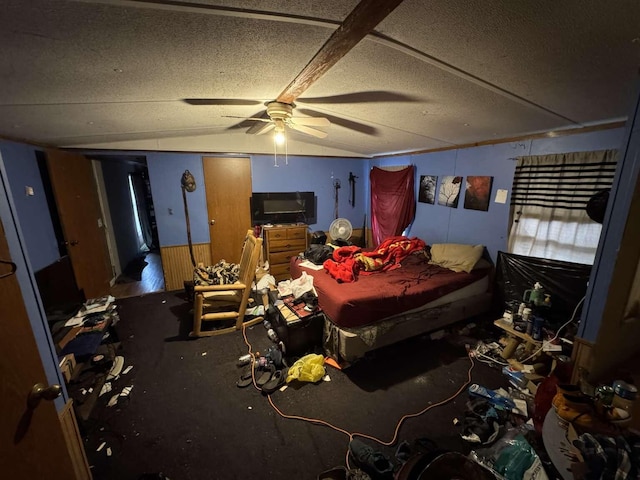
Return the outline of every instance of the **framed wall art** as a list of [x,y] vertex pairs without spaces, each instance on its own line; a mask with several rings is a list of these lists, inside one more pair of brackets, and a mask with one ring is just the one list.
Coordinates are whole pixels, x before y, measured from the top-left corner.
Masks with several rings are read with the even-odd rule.
[[441,205],[456,208],[458,204],[459,197],[463,178],[460,176],[443,176],[440,186],[438,197],[438,204]]
[[491,191],[493,176],[466,176],[466,186],[464,204],[464,208],[468,209],[484,211],[488,211],[490,200]]
[[437,176],[426,175],[422,175],[420,178],[420,184],[418,200],[422,203],[435,204],[436,192]]

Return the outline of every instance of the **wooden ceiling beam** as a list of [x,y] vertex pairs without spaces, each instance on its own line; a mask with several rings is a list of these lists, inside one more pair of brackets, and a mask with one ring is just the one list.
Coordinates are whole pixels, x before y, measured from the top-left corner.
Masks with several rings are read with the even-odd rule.
[[294,79],[277,97],[278,102],[291,104],[367,35],[400,4],[403,0],[362,0],[358,4],[298,75]]

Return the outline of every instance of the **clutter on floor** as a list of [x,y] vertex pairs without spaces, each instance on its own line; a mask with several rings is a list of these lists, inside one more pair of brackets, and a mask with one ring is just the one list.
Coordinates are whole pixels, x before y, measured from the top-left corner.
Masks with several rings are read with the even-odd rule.
[[[562,330],[575,320],[582,301],[578,301],[568,321],[553,331],[540,316],[550,316],[552,303],[551,296],[537,281],[530,289],[525,289],[521,302],[509,302],[502,318],[494,322],[491,341],[472,338],[467,346],[471,357],[500,369],[509,387],[495,390],[473,383],[465,390],[468,398],[465,412],[454,422],[463,439],[474,446],[466,461],[470,459],[482,466],[481,471],[494,473],[493,478],[516,480],[527,478],[542,480],[559,474],[563,478],[602,478],[598,476],[578,476],[578,472],[587,469],[593,474],[596,466],[602,471],[617,462],[619,468],[635,471],[630,445],[635,445],[635,440],[627,440],[629,433],[625,428],[630,424],[632,407],[637,393],[636,387],[619,379],[611,385],[600,385],[596,397],[585,394],[579,386],[565,383],[570,376],[571,361],[559,338]],[[296,283],[306,286],[296,295],[289,284],[279,284],[279,294],[271,293],[272,304],[278,304],[277,318],[295,322],[317,309],[317,301],[312,301],[313,286],[302,276]],[[387,459],[357,438],[352,438],[348,448],[355,465],[371,478],[392,478],[399,470]],[[303,357],[290,367],[283,382],[281,370],[267,369],[256,382],[260,386],[274,378],[278,386],[297,379],[300,372],[306,372],[306,381],[317,382],[323,377],[322,356],[310,354]],[[323,472],[317,478],[351,478],[350,469],[345,466]],[[550,456],[544,446],[560,435],[565,450],[560,457],[555,450]],[[462,463],[448,470],[458,478],[464,478],[462,471],[456,470]],[[460,329],[459,333],[471,335],[472,325]],[[441,338],[447,334],[443,331],[432,334],[432,339]],[[306,304],[308,313],[295,306]],[[552,434],[546,425],[558,426]],[[584,452],[592,456],[585,462]],[[627,453],[615,456],[617,450]],[[611,453],[607,456],[603,444]],[[266,394],[276,390],[267,389]]]
[[[543,480],[547,478],[580,479],[603,478],[614,470],[621,472],[617,478],[635,478],[638,463],[635,452],[640,450],[640,443],[630,427],[637,391],[630,378],[622,376],[609,384],[590,386],[585,381],[573,386],[570,381],[573,364],[567,355],[570,345],[562,342],[562,350],[531,349],[525,337],[505,359],[504,349],[509,347],[510,332],[494,324],[494,318],[486,317],[448,327],[413,341],[450,344],[462,351],[457,361],[463,361],[465,348],[469,358],[468,379],[451,379],[450,392],[441,398],[425,397],[424,404],[410,407],[394,420],[398,427],[369,435],[370,424],[361,423],[362,434],[345,427],[344,418],[337,422],[323,416],[323,409],[316,405],[312,416],[300,415],[300,406],[318,402],[338,402],[343,410],[351,411],[359,406],[339,397],[333,386],[353,384],[369,364],[384,365],[399,372],[411,368],[411,361],[403,360],[399,363],[384,350],[373,352],[346,370],[322,352],[322,334],[318,335],[310,320],[323,314],[308,288],[298,297],[270,292],[267,308],[254,312],[266,316],[261,324],[244,328],[240,335],[216,337],[184,343],[180,348],[186,354],[171,361],[180,362],[191,352],[191,362],[211,362],[205,374],[220,370],[221,360],[236,352],[217,375],[232,375],[228,384],[215,383],[217,391],[231,388],[242,401],[243,411],[264,414],[281,429],[296,432],[318,430],[317,436],[336,435],[344,440],[343,462],[334,460],[315,471],[314,476],[321,479],[362,479],[477,478],[518,480],[525,479]],[[162,397],[162,391],[149,398],[149,386],[141,390],[129,375],[139,369],[120,354],[114,356],[97,397],[104,412],[125,412],[131,395],[143,395],[150,401]],[[406,424],[418,423],[421,416],[442,416],[445,405],[449,410],[450,433],[460,438],[461,448],[443,447],[432,438],[430,427],[407,436]],[[109,462],[122,455],[123,441],[114,441],[106,432],[93,431],[91,458]],[[483,382],[471,374],[481,364],[483,369],[494,371],[501,384]],[[383,412],[393,405],[385,405],[384,392],[392,386],[378,386],[376,411]],[[551,341],[559,332],[544,325],[541,342]],[[394,381],[400,386],[404,381],[417,382],[419,376],[409,371]],[[154,438],[141,440],[148,434],[137,427],[128,436],[153,444]],[[213,408],[220,409],[216,394],[208,400]],[[95,357],[95,368],[102,367],[106,359]],[[171,343],[152,347],[163,352]],[[334,392],[328,400],[322,390]],[[177,308],[161,301],[162,308]],[[434,364],[446,365],[449,361],[441,359]],[[158,463],[157,470],[167,471],[164,465]],[[155,354],[154,366],[162,356]],[[174,472],[167,472],[171,478],[178,478]],[[385,373],[378,379],[384,385]],[[263,424],[260,431],[269,431]]]
[[[125,366],[125,358],[120,354],[121,344],[115,329],[119,319],[114,297],[109,295],[98,298],[90,299],[82,304],[75,314],[52,325],[53,338],[59,358],[59,365],[65,379],[68,393],[73,400],[76,416],[80,422],[87,421],[97,404],[103,401],[107,393],[114,392],[103,403],[112,407],[120,400],[130,394],[133,386],[127,385],[124,377],[133,369],[132,365]],[[118,382],[122,376],[122,381]]]

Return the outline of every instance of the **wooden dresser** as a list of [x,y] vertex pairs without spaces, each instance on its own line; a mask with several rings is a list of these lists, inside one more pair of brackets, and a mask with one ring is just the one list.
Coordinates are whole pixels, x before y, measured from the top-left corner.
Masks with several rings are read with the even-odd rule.
[[280,225],[269,227],[264,227],[265,260],[269,261],[270,273],[279,282],[290,278],[289,264],[291,256],[295,256],[307,249],[307,236],[308,226],[305,224],[294,224],[290,225]]

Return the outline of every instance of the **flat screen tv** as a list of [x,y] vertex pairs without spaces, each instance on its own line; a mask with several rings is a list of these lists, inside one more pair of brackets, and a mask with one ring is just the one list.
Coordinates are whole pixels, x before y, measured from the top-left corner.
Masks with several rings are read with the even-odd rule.
[[251,199],[251,214],[253,225],[299,223],[312,224],[316,223],[316,198],[314,192],[253,192]]

